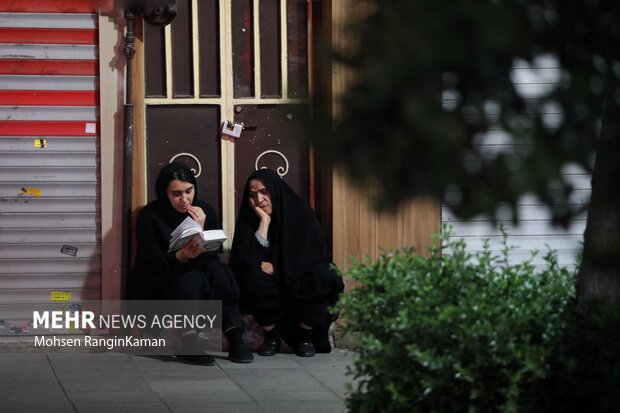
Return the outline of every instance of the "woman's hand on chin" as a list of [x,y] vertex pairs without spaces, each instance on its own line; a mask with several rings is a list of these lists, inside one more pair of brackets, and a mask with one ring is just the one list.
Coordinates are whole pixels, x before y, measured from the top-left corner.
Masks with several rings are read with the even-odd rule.
[[188,210],[188,213],[190,217],[200,224],[200,225],[203,230],[205,225],[206,219],[206,215],[202,209],[203,208],[201,208],[197,206],[190,206]]

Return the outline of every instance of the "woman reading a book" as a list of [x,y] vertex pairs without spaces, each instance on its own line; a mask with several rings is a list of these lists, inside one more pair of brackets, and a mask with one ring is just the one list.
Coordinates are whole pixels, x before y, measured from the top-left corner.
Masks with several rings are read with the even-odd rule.
[[259,169],[248,178],[237,219],[231,255],[231,265],[241,288],[242,309],[252,314],[265,331],[265,341],[258,351],[258,355],[271,356],[279,351],[282,338],[293,347],[297,355],[304,357],[314,356],[316,352],[329,352],[331,348],[327,336],[328,328],[334,318],[328,313],[328,307],[334,303],[344,286],[341,277],[333,271],[328,261],[322,230],[312,209],[271,169]]
[[[129,281],[128,294],[131,299],[150,300],[222,300],[222,327],[229,342],[229,359],[235,362],[247,363],[252,361],[252,355],[242,340],[242,322],[238,304],[239,289],[232,273],[226,266],[220,263],[217,251],[209,252],[191,240],[180,249],[169,252],[170,234],[189,216],[204,229],[214,229],[219,227],[217,217],[213,207],[197,198],[197,187],[194,173],[181,163],[173,162],[163,167],[156,181],[156,189],[157,199],[141,209],[137,221],[137,253],[135,265]],[[178,353],[181,360],[199,364],[214,364],[214,358],[207,354],[195,354],[200,341],[195,330],[182,331],[181,347]]]

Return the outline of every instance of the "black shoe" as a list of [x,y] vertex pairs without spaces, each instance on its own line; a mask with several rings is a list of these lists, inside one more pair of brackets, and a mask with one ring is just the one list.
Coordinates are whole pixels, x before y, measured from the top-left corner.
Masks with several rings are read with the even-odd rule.
[[254,358],[253,355],[246,345],[242,342],[231,346],[229,350],[229,354],[228,359],[233,362],[238,363],[252,363]]
[[241,328],[231,328],[226,331],[225,335],[228,341],[229,349],[229,354],[228,359],[233,362],[240,363],[251,363],[253,360],[253,356],[251,352],[243,341],[242,332]]
[[280,339],[276,339],[270,338],[272,339],[266,339],[265,341],[258,350],[256,353],[262,356],[273,356],[279,351],[281,343]]
[[314,345],[310,342],[302,342],[297,346],[296,353],[299,357],[311,357],[315,356],[316,352]]
[[177,353],[176,357],[179,361],[190,364],[209,366],[215,365],[215,358],[209,354],[193,355],[178,355]]
[[204,351],[204,346],[196,334],[189,334],[181,338],[181,344],[176,352],[176,356],[180,361],[191,364],[211,366],[215,364],[215,358]]

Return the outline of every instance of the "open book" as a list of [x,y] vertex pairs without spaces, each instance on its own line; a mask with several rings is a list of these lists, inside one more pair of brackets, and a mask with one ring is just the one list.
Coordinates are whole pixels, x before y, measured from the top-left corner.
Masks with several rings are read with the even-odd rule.
[[219,229],[203,231],[199,224],[190,217],[188,217],[172,232],[168,252],[176,251],[186,245],[190,240],[194,239],[197,244],[203,246],[208,251],[216,250],[226,241],[227,237],[223,230]]

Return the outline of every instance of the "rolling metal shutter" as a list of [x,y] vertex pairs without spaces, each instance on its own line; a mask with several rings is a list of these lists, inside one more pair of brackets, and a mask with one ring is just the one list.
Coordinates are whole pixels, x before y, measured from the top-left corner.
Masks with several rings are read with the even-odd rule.
[[0,0],[0,300],[3,304],[18,303],[45,303],[57,297],[67,298],[69,294],[74,301],[101,299],[101,241],[99,185],[99,144],[98,41],[97,16],[90,2],[64,1],[16,1]]
[[[574,269],[578,255],[581,253],[587,215],[585,212],[576,217],[567,228],[552,225],[550,212],[546,206],[533,196],[523,196],[519,201],[519,211],[520,221],[518,225],[514,225],[507,212],[504,219],[494,225],[486,216],[477,217],[467,222],[459,220],[446,207],[442,208],[442,223],[452,225],[452,235],[456,238],[463,238],[467,244],[468,250],[472,252],[481,251],[483,247],[483,240],[488,239],[491,250],[499,254],[503,248],[502,242],[503,238],[498,224],[503,224],[508,234],[508,244],[513,247],[510,253],[510,259],[512,263],[524,262],[531,257],[532,251],[537,250],[538,254],[532,261],[535,266],[539,267],[544,264],[544,256],[549,249],[557,251],[559,265]],[[589,202],[590,186],[590,176],[576,167],[566,167],[565,175],[575,188],[572,204],[582,206]]]
[[[444,224],[451,224],[453,237],[465,239],[469,250],[473,252],[482,250],[483,240],[488,239],[491,250],[499,253],[502,249],[502,236],[498,224],[503,224],[509,236],[508,244],[514,247],[510,255],[512,263],[522,262],[530,258],[532,250],[540,251],[533,261],[534,266],[542,266],[544,262],[543,257],[549,248],[557,252],[559,264],[569,268],[575,268],[576,260],[581,251],[587,216],[586,211],[574,218],[566,229],[551,224],[551,213],[535,196],[525,195],[519,199],[519,209],[520,223],[514,226],[507,210],[503,220],[501,210],[499,223],[495,225],[485,216],[477,217],[467,222],[458,219],[446,207],[442,208],[442,220]],[[513,68],[513,80],[517,88],[525,97],[534,99],[547,90],[547,83],[557,83],[561,71],[554,59],[548,59],[539,61],[539,67],[533,72],[529,66],[517,67]],[[565,165],[562,175],[572,184],[574,190],[569,201],[570,205],[578,209],[590,203],[591,177],[584,169],[576,165]],[[480,153],[496,154],[504,151],[509,157],[514,151],[514,143],[501,133],[495,131],[488,134],[479,144]],[[546,120],[552,123],[560,114],[551,109],[545,115]]]

